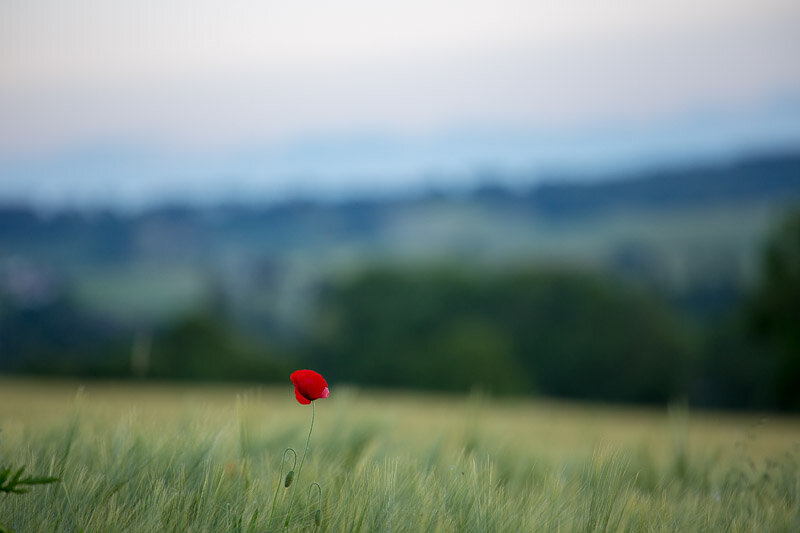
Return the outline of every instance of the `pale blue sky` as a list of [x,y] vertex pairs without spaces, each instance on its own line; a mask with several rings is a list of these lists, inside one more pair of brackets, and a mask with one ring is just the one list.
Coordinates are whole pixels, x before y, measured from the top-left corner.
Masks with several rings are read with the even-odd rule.
[[795,0],[608,1],[432,0],[245,1],[3,0],[0,13],[0,198],[25,198],[43,202],[145,201],[188,188],[209,196],[247,191],[278,194],[299,190],[396,187],[442,175],[462,175],[479,166],[527,170],[584,161],[587,166],[680,156],[681,138],[686,149],[735,150],[756,146],[800,144],[800,3]]

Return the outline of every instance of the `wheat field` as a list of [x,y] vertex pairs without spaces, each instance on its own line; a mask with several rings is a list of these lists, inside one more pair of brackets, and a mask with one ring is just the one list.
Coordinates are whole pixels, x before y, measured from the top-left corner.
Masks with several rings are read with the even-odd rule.
[[[315,424],[306,461],[289,488],[283,486],[294,456],[289,451],[282,469],[281,458],[287,446],[303,454],[312,408],[296,403],[288,378],[286,387],[50,381],[0,377],[0,466],[25,467],[27,473],[60,478],[58,483],[31,487],[28,494],[0,493],[0,530],[21,532],[296,531],[800,531],[800,419],[773,415],[695,412],[680,406],[651,409],[491,397],[476,393],[464,396],[377,391],[332,385],[330,398],[315,402]],[[288,522],[290,498],[296,492]]]

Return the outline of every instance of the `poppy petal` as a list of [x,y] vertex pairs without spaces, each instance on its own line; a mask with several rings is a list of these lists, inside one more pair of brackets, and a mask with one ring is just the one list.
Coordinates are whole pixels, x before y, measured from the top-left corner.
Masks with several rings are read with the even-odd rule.
[[302,395],[299,389],[295,387],[295,395],[297,400],[300,404],[307,405],[311,403],[311,401]]

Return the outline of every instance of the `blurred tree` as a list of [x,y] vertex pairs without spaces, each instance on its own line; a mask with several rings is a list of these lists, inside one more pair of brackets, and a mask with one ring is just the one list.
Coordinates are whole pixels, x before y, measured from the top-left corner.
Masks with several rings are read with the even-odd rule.
[[550,395],[618,401],[665,402],[685,393],[688,368],[693,355],[693,340],[686,329],[666,307],[649,295],[613,280],[579,272],[550,272],[529,271],[521,272],[502,280],[494,296],[497,300],[498,318],[511,328],[518,358],[537,381],[539,391]]
[[692,404],[704,407],[746,409],[763,409],[774,408],[776,404],[772,384],[774,362],[770,356],[770,351],[764,344],[754,337],[748,325],[746,314],[739,309],[731,315],[708,324],[703,328],[704,340],[702,356],[694,370],[691,397]]
[[377,386],[417,387],[442,390],[466,390],[476,387],[502,393],[513,393],[522,391],[523,377],[508,340],[508,332],[482,308],[481,289],[474,278],[447,270],[427,271],[373,270],[354,280],[330,287],[325,291],[318,318],[316,335],[317,349],[334,380]]
[[76,367],[78,358],[94,364],[99,349],[105,346],[119,334],[119,328],[111,322],[85,312],[65,293],[60,293],[50,301],[38,306],[19,305],[0,294],[0,370],[51,373],[69,372]]
[[334,379],[379,386],[421,387],[448,390],[465,390],[475,386],[500,393],[539,392],[559,396],[626,401],[664,402],[686,392],[687,372],[694,346],[682,325],[658,302],[619,283],[584,274],[529,271],[480,277],[444,270],[429,271],[419,270],[403,271],[377,270],[330,288],[323,299],[317,325],[317,350]]
[[264,347],[243,336],[226,320],[216,314],[200,310],[181,318],[158,331],[153,338],[149,377],[214,380],[241,379],[275,381],[285,379],[293,365],[285,358],[276,356],[274,350],[266,351]]
[[774,360],[772,380],[777,407],[784,409],[800,410],[800,209],[790,213],[770,238],[765,248],[762,267],[762,276],[751,303],[751,314],[756,331],[773,348]]

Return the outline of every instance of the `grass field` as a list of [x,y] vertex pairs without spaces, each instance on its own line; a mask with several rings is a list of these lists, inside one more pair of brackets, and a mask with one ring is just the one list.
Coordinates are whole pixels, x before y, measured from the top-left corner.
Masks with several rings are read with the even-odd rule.
[[[681,407],[652,410],[508,399],[388,393],[332,386],[331,398],[315,402],[316,419],[309,452],[299,478],[289,530],[383,531],[800,531],[800,418],[689,412]],[[29,473],[58,476],[60,483],[32,488],[29,494],[0,494],[0,524],[14,532],[63,531],[262,531],[283,529],[292,489],[279,484],[281,453],[289,445],[302,455],[312,408],[296,403],[290,386],[271,388],[236,386],[155,385],[25,380],[4,377],[0,381],[0,465],[26,466]],[[313,481],[322,487],[319,526],[315,524],[317,493],[307,489]]]

